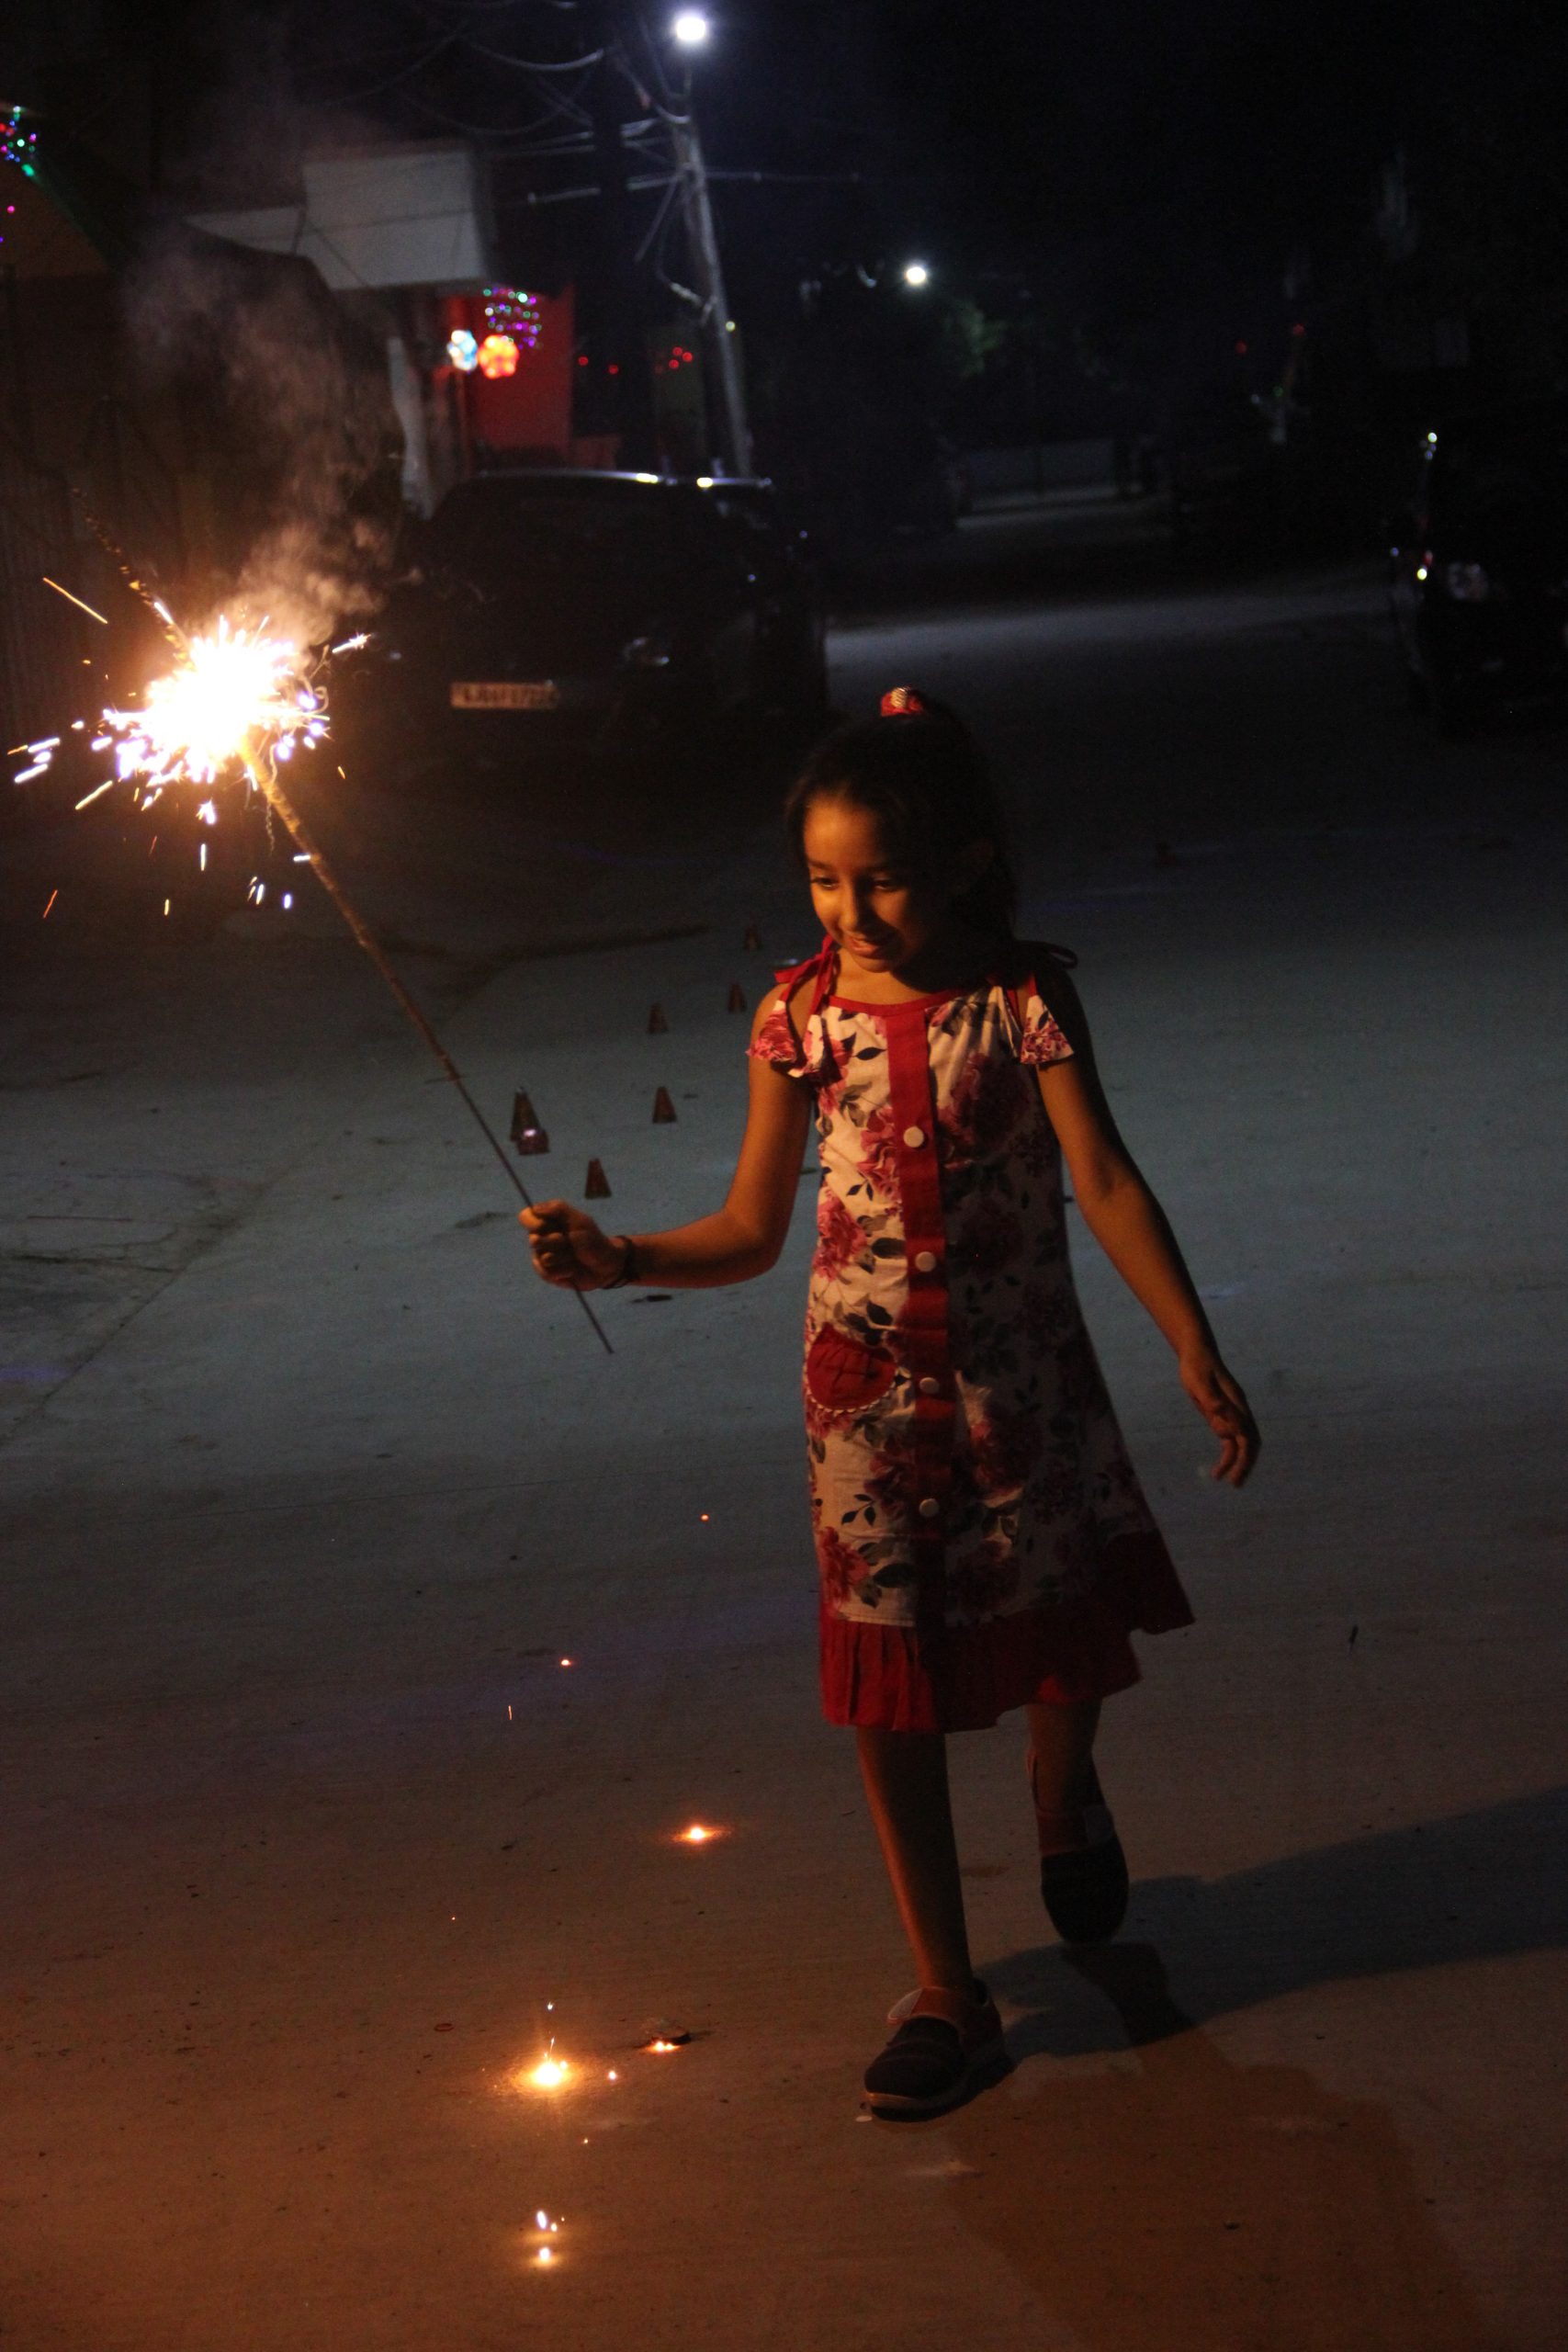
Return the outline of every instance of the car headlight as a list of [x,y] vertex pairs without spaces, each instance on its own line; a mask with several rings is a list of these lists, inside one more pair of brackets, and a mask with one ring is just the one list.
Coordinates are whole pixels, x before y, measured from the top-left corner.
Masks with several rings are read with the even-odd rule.
[[1481,564],[1471,561],[1451,561],[1445,567],[1444,582],[1450,599],[1461,602],[1479,602],[1487,600],[1493,594],[1492,584],[1484,569]]
[[624,647],[621,659],[624,665],[639,668],[662,668],[668,666],[671,658],[671,650],[669,639],[660,632],[636,637]]

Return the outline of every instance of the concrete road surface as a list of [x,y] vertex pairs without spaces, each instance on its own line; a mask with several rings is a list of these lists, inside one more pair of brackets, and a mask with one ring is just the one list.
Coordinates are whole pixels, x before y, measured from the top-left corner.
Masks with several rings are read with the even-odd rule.
[[[1023,849],[1029,927],[1074,945],[1118,1116],[1172,1216],[1268,1441],[1254,1485],[1220,1492],[1162,1344],[1081,1235],[1080,1282],[1123,1420],[1200,1613],[1193,1631],[1145,1645],[1146,1681],[1108,1710],[1102,1763],[1137,1881],[1120,1943],[1069,1958],[1038,1910],[1019,1728],[954,1743],[976,1951],[1009,2021],[1010,2076],[950,2119],[897,2129],[859,2117],[858,2077],[908,1975],[842,1735],[820,1725],[795,1388],[811,1181],[784,1263],[747,1289],[604,1299],[607,1357],[572,1301],[532,1283],[501,1172],[320,906],[189,939],[160,928],[85,832],[11,842],[0,1087],[5,1267],[0,2344],[8,2352],[1555,2352],[1568,2339],[1563,1410],[1563,729],[1525,719],[1470,747],[1437,746],[1405,710],[1373,575],[1353,567],[1224,582],[1174,570],[1156,542],[986,518],[834,637],[838,691],[855,706],[908,677],[961,701],[1005,763]],[[551,800],[523,774],[367,790],[344,854],[492,1114],[526,1084],[552,1142],[527,1178],[574,1193],[601,1158],[615,1222],[648,1228],[717,1201],[739,1131],[742,1029],[727,992],[814,943],[803,896],[761,816],[771,778],[615,806],[586,778]]]

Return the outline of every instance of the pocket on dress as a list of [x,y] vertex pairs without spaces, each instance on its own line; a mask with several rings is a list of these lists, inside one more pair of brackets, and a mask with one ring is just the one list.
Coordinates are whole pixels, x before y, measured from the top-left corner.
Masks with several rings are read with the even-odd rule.
[[832,1328],[820,1329],[807,1353],[805,1371],[806,1385],[811,1399],[825,1411],[847,1415],[860,1412],[882,1396],[893,1384],[897,1370],[893,1357],[886,1351],[870,1348]]

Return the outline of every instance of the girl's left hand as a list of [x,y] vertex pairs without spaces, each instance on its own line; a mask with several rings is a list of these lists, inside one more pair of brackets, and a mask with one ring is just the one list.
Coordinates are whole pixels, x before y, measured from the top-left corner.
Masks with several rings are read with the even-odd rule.
[[1240,1487],[1251,1472],[1261,1446],[1260,1435],[1242,1389],[1216,1355],[1209,1352],[1179,1360],[1179,1374],[1186,1392],[1221,1442],[1221,1453],[1210,1476]]

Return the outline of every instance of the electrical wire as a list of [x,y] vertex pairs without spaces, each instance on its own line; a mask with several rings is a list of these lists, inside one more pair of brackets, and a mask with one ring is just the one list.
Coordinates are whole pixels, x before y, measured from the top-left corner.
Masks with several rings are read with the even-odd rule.
[[[355,106],[368,98],[382,95],[427,67],[434,59],[457,42],[461,36],[448,30],[438,40],[429,44],[420,55],[383,79],[349,92],[342,92],[335,88],[322,92],[322,97],[334,104]],[[327,70],[324,66],[321,70],[323,77]]]

